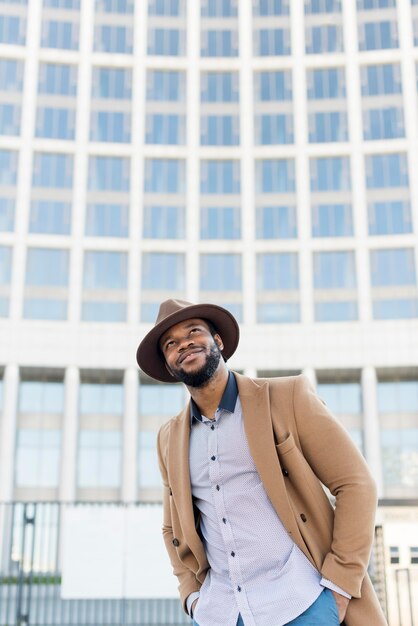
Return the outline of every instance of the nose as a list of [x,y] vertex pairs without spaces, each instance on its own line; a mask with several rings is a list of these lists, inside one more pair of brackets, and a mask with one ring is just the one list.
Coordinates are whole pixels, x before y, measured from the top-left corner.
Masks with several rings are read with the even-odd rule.
[[193,339],[185,337],[179,343],[178,347],[178,351],[181,352],[189,348],[189,347],[194,345],[194,343]]

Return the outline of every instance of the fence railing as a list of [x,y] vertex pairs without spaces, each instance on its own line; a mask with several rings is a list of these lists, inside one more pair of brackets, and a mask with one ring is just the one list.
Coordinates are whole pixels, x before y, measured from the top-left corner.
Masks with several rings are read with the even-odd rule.
[[[182,610],[179,600],[171,598],[119,599],[62,599],[61,594],[61,573],[60,552],[62,514],[68,504],[55,502],[41,503],[16,503],[0,503],[0,626],[88,626],[178,626],[191,623]],[[77,503],[77,506],[102,506],[110,503]],[[115,503],[114,506],[140,506]]]

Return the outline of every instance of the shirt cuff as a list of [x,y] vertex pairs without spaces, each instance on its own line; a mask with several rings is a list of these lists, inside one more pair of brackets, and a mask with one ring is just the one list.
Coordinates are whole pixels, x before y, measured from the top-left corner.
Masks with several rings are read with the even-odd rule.
[[352,596],[343,590],[331,581],[325,578],[322,578],[320,582],[321,585],[329,589],[338,593],[348,599],[352,599]]
[[195,600],[200,597],[200,592],[198,591],[196,592],[192,592],[187,598],[186,603],[187,611],[190,617],[193,618],[192,605]]

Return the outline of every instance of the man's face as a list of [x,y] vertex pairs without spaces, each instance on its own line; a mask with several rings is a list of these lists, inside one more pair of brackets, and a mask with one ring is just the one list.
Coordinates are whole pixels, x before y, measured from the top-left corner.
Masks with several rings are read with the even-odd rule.
[[221,358],[222,340],[218,334],[212,335],[206,322],[199,318],[193,318],[179,323],[168,329],[160,338],[159,345],[166,362],[166,366],[175,378],[190,387],[203,387],[213,376],[217,369]]

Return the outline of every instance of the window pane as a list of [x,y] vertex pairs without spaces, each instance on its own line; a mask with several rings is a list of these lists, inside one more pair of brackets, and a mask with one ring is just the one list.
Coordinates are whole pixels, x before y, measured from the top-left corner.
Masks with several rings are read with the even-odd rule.
[[155,290],[183,290],[185,287],[185,259],[184,254],[156,252],[154,253],[143,253],[142,258],[142,289]]
[[34,156],[33,174],[32,181],[33,187],[58,188],[64,188],[68,189],[72,188],[73,180],[73,156],[66,154],[43,153],[37,152]]
[[201,163],[201,177],[200,188],[201,194],[236,194],[240,193],[240,178],[239,161],[225,160],[221,161],[213,160],[203,160]]
[[296,206],[262,206],[257,208],[256,221],[256,233],[258,239],[280,239],[297,238],[296,210]]
[[143,213],[143,238],[168,239],[177,239],[185,237],[184,211],[184,207],[178,206],[173,206],[145,205]]
[[114,290],[126,289],[127,285],[127,254],[123,252],[97,251],[85,252],[84,263],[85,261],[84,269],[83,286],[87,289],[107,289]]
[[86,235],[93,236],[116,237],[128,237],[129,205],[111,204],[88,204],[86,214],[86,227],[85,229]]
[[35,200],[31,202],[29,232],[34,233],[57,234],[70,234],[71,226],[71,204],[66,202],[41,200]]
[[200,254],[200,289],[204,291],[216,290],[219,291],[241,291],[242,287],[241,258],[241,254]]
[[257,291],[282,290],[294,290],[299,288],[299,276],[298,257],[297,253],[266,253],[257,255]]
[[130,185],[130,159],[122,157],[99,156],[89,157],[89,176],[88,187],[91,190],[106,191],[129,191]]
[[172,159],[145,159],[145,192],[154,193],[172,193],[181,194],[185,193],[185,164],[184,160]]
[[257,193],[283,193],[295,191],[295,176],[294,163],[293,159],[280,159],[276,160],[260,160],[256,161],[256,189]]

